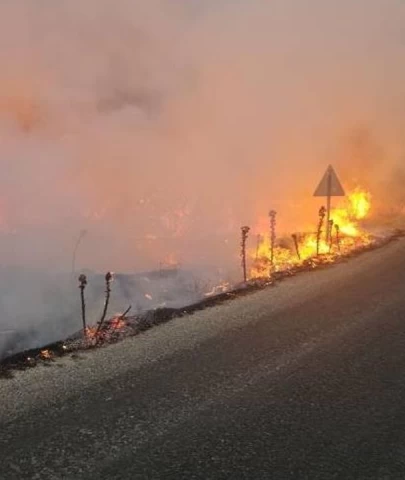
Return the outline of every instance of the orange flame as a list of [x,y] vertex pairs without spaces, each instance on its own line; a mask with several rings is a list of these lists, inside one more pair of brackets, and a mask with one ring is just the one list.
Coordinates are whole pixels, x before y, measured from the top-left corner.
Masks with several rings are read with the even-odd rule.
[[[319,246],[319,253],[322,257],[323,262],[333,262],[336,257],[353,249],[361,246],[370,244],[371,240],[369,235],[361,229],[359,222],[367,217],[371,211],[371,197],[370,193],[360,188],[356,188],[347,197],[341,205],[331,211],[331,217],[334,226],[331,233],[331,242],[326,242],[326,224],[324,224]],[[250,273],[250,278],[260,278],[269,277],[274,272],[284,271],[303,264],[306,261],[317,256],[317,233],[307,233],[296,236],[297,250],[293,240],[276,245],[274,249],[274,260],[271,264],[271,249],[269,232],[259,235],[259,243],[257,247],[249,251],[249,256],[254,263]]]

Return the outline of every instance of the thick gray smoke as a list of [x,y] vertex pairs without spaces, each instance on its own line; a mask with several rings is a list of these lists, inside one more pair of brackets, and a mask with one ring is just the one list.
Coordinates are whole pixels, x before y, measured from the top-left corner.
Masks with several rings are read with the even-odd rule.
[[[88,232],[77,251],[75,269],[128,272],[158,269],[160,264],[177,262],[190,269],[213,266],[225,272],[238,265],[239,225],[257,226],[270,207],[280,211],[280,229],[303,228],[312,220],[310,194],[328,162],[336,164],[348,184],[363,182],[377,192],[396,191],[395,203],[403,201],[398,188],[390,188],[394,169],[400,168],[404,158],[405,82],[405,4],[399,0],[280,0],[266,1],[106,0],[3,0],[0,5],[0,164],[2,168],[0,198],[1,263],[4,267],[0,326],[19,328],[61,312],[68,317],[73,295],[69,277],[75,242],[83,228]],[[58,287],[53,275],[63,276]],[[19,274],[5,274],[12,266]]]

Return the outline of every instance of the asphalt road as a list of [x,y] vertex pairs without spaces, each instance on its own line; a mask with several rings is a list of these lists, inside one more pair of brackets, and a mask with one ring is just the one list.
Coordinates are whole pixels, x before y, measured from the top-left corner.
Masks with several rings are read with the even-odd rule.
[[382,249],[322,271],[300,275],[277,286],[177,320],[117,345],[57,362],[48,368],[41,367],[17,374],[13,380],[0,380],[0,480],[27,479],[227,479],[405,479],[405,241],[401,240]]

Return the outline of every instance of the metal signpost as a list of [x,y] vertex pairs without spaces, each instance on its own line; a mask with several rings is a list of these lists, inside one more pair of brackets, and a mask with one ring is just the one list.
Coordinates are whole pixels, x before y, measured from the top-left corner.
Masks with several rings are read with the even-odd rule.
[[345,192],[339,179],[335,171],[330,164],[314,194],[315,197],[326,197],[327,201],[327,224],[326,241],[328,244],[330,237],[331,233],[330,229],[331,211],[331,201],[332,197],[340,197],[345,196]]

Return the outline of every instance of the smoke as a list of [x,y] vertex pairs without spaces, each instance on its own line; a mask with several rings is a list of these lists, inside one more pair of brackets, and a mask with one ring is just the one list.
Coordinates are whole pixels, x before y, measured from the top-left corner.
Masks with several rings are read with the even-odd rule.
[[[405,51],[405,5],[399,0],[340,0],[207,1],[137,0],[105,0],[69,1],[3,0],[0,5],[0,150],[0,206],[1,260],[4,265],[69,273],[76,239],[84,228],[88,233],[77,250],[76,269],[129,272],[156,268],[170,257],[186,266],[211,265],[225,269],[237,262],[240,225],[258,226],[270,207],[279,211],[280,229],[300,229],[312,221],[313,202],[309,199],[326,165],[333,162],[347,185],[363,183],[389,202],[401,202],[398,188],[391,188],[404,159],[403,131],[405,116],[405,69],[402,63]],[[29,310],[37,310],[43,299],[32,302],[25,293],[19,300],[25,304],[24,318]]]

